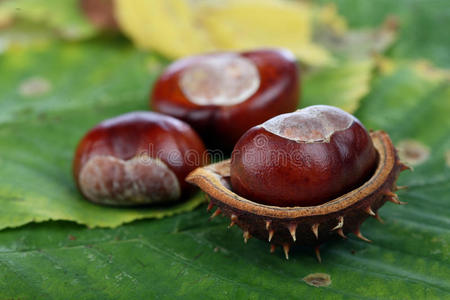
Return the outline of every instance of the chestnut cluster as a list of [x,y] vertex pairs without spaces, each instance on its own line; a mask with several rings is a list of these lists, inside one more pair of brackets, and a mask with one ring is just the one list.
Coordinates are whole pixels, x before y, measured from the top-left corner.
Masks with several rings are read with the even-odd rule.
[[[345,238],[347,233],[353,233],[362,240],[370,241],[361,234],[359,227],[367,217],[372,216],[380,220],[378,209],[388,201],[402,205],[394,191],[399,189],[395,182],[400,172],[408,168],[398,160],[396,150],[387,134],[381,131],[369,133],[356,117],[338,108],[324,105],[316,105],[297,110],[300,90],[298,69],[293,55],[289,51],[264,49],[246,52],[223,52],[189,57],[174,62],[159,76],[150,95],[150,104],[154,112],[131,112],[102,122],[88,132],[79,143],[73,163],[73,172],[79,190],[86,198],[94,203],[119,206],[160,205],[175,203],[192,194],[194,185],[200,187],[210,198],[208,211],[217,206],[212,218],[222,213],[231,219],[230,227],[236,224],[242,229],[245,243],[252,236],[270,241],[272,253],[276,246],[281,246],[287,259],[290,247],[295,243],[315,246],[317,256],[320,262],[319,245],[338,235]],[[208,165],[209,161],[207,151],[219,148],[223,154],[231,154],[231,159]]]
[[[186,176],[195,169],[209,162],[203,140],[210,149],[220,149],[224,155],[228,155],[239,138],[249,129],[277,115],[293,111],[298,106],[299,94],[299,75],[294,57],[289,51],[264,49],[246,52],[223,52],[189,57],[174,62],[161,75],[155,84],[150,97],[150,104],[155,112],[131,112],[102,122],[89,131],[79,142],[73,163],[73,172],[77,186],[84,197],[95,203],[108,205],[129,206],[156,204],[168,204],[176,202],[192,193],[193,187],[185,183]],[[95,16],[95,7],[88,1],[82,1],[83,6]]]

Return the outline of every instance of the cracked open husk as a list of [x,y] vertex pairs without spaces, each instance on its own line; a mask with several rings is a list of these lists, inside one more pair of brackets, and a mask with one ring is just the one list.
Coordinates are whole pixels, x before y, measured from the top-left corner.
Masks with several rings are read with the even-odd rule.
[[290,247],[294,244],[312,246],[315,250],[317,258],[321,262],[319,250],[320,245],[336,236],[346,238],[346,234],[352,233],[358,238],[367,242],[372,242],[361,234],[360,229],[361,224],[369,217],[373,217],[382,222],[378,214],[378,209],[388,201],[398,204],[406,204],[400,201],[394,191],[404,187],[398,188],[395,183],[400,172],[410,168],[399,161],[396,151],[388,134],[382,131],[371,132],[371,137],[378,154],[378,161],[376,170],[369,180],[357,188],[339,197],[320,205],[305,207],[279,207],[260,204],[244,198],[233,192],[230,183],[230,159],[204,167],[198,168],[188,175],[187,181],[201,188],[210,200],[208,211],[217,206],[211,217],[222,214],[230,218],[231,222],[229,226],[238,225],[243,231],[243,236],[245,243],[252,237],[268,241],[271,246],[270,251],[274,251],[276,246],[281,246],[287,259]]

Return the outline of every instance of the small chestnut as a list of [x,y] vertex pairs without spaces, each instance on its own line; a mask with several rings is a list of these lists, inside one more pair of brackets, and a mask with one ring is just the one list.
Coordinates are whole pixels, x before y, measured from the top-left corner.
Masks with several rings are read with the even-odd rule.
[[172,117],[152,112],[133,112],[103,121],[88,132],[78,144],[73,163],[73,172],[76,183],[81,193],[90,201],[101,204],[128,206],[151,204],[164,204],[178,201],[181,197],[190,193],[192,189],[185,181],[186,175],[195,168],[204,165],[206,157],[202,157],[206,150],[200,138],[189,125]]
[[373,174],[377,161],[377,154],[367,131],[357,118],[339,108],[323,105],[308,107],[294,112],[280,115],[250,129],[243,135],[234,148],[230,167],[231,183],[234,191],[238,194],[259,203],[275,206],[291,207],[300,206],[313,206],[321,204],[350,191],[367,180]]
[[161,112],[183,120],[190,124],[203,138],[209,148],[219,148],[230,152],[241,135],[253,126],[257,125],[277,115],[295,110],[298,106],[299,98],[299,78],[297,66],[294,56],[288,50],[274,50],[264,49],[238,53],[234,52],[224,52],[188,57],[174,62],[164,71],[155,84],[151,97],[151,105],[155,111]]

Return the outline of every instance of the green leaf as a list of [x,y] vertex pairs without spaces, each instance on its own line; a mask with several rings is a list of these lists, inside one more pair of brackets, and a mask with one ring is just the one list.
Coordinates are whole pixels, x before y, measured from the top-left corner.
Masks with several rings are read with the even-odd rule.
[[330,5],[322,9],[316,18],[322,22],[316,21],[317,26],[315,32],[316,40],[339,58],[334,65],[321,68],[315,68],[306,71],[302,84],[303,92],[300,106],[304,107],[316,104],[324,104],[337,106],[351,113],[358,108],[360,100],[369,92],[376,54],[382,54],[394,41],[396,37],[395,21],[388,18],[380,28],[353,30],[343,30],[345,22],[335,12],[335,7]]
[[[405,299],[444,298],[450,291],[448,280],[448,236],[445,229],[436,227],[436,223],[425,226],[411,219],[411,207],[395,207],[389,204],[383,209],[387,221],[383,226],[370,219],[364,226],[365,232],[377,242],[370,245],[350,237],[348,241],[336,241],[322,248],[323,264],[317,263],[310,249],[298,249],[286,262],[280,249],[274,254],[269,254],[267,242],[252,240],[246,245],[242,242],[242,232],[236,228],[226,229],[226,220],[220,219],[208,220],[208,214],[202,209],[162,220],[137,222],[114,229],[98,229],[90,230],[68,223],[45,223],[1,232],[0,237],[0,294],[3,298],[16,297],[23,299],[114,299],[159,298],[170,299],[184,297],[191,299],[205,298],[224,299],[273,299],[302,297],[309,298],[334,299],[363,298]],[[320,272],[331,275],[332,284],[326,288],[314,288],[301,281],[307,274]],[[400,212],[386,214],[387,210]]]
[[75,40],[88,38],[96,34],[97,30],[93,25],[91,25],[83,15],[79,6],[79,0],[66,0],[62,1],[58,0],[5,0],[0,2],[0,24],[5,24],[17,22],[33,23],[39,27],[47,26],[47,30],[52,29],[56,31],[60,37],[70,40]]
[[349,112],[354,112],[358,107],[360,100],[368,93],[369,89],[372,71],[374,63],[370,60],[363,60],[352,62],[343,62],[337,66],[324,68],[315,70],[305,76],[303,83],[302,81],[303,92],[300,106],[304,107],[316,104],[323,104],[337,106]]
[[68,220],[94,227],[99,226],[109,227],[143,218],[159,218],[192,209],[204,200],[199,195],[186,202],[170,208],[136,209],[120,209],[95,205],[84,200],[76,190],[71,172],[71,166],[74,150],[78,142],[87,130],[103,119],[131,111],[148,109],[148,93],[150,86],[162,65],[156,57],[139,52],[132,48],[119,42],[111,41],[104,41],[86,44],[57,45],[47,44],[33,50],[14,48],[5,55],[0,57],[0,69],[9,75],[0,81],[0,158],[0,204],[0,228],[19,226],[32,221],[61,220]]
[[[0,231],[0,298],[41,299],[139,299],[156,298],[273,299],[302,297],[312,299],[382,298],[387,299],[444,299],[450,294],[450,240],[449,221],[450,167],[445,158],[450,148],[450,86],[444,78],[436,80],[412,67],[401,65],[391,73],[382,73],[373,82],[373,86],[356,114],[370,128],[387,130],[397,144],[406,138],[416,140],[430,149],[429,158],[415,167],[414,172],[401,175],[399,184],[408,184],[410,189],[398,192],[402,201],[407,201],[409,205],[399,206],[388,203],[379,211],[386,224],[379,224],[373,218],[364,223],[361,231],[375,242],[367,244],[350,235],[348,240],[333,241],[321,247],[323,263],[317,263],[312,250],[307,248],[294,249],[287,262],[280,248],[271,256],[267,242],[251,239],[246,246],[242,239],[242,232],[236,227],[227,230],[228,220],[217,217],[210,222],[204,207],[169,218],[139,221],[112,229],[90,229],[68,222],[49,222]],[[0,59],[0,68],[10,75],[0,80],[0,179],[0,222],[14,226],[35,220],[50,219],[67,219],[92,226],[108,226],[145,215],[142,211],[109,209],[90,204],[77,195],[70,173],[70,164],[75,144],[88,128],[104,118],[128,111],[147,108],[148,89],[161,65],[159,58],[141,53],[125,45],[103,41],[84,44],[52,45],[30,51],[10,52]],[[336,80],[351,77],[358,84],[357,76],[348,76],[336,69],[304,79],[315,88],[305,92],[305,101],[319,102],[320,80],[324,91],[336,91],[335,98],[352,86]],[[311,287],[302,280],[311,273],[329,273],[332,283],[327,287]],[[323,99],[333,99],[333,93],[323,91]],[[31,78],[31,83],[26,90],[22,84]]]
[[38,45],[46,42],[54,37],[50,29],[44,26],[37,27],[34,23],[22,21],[14,24],[14,26],[9,26],[0,29],[0,54],[1,54],[8,49],[16,46],[21,47],[34,45]]
[[[149,217],[158,218],[191,209],[203,201],[200,196],[176,207],[156,209],[122,209],[103,207],[86,202],[76,190],[71,173],[71,164],[74,150],[79,140],[87,130],[102,120],[125,112],[148,109],[148,95],[151,84],[166,63],[163,59],[136,50],[118,40],[104,40],[95,42],[67,44],[43,42],[32,48],[15,47],[0,57],[0,68],[10,75],[0,81],[0,176],[0,204],[3,208],[0,212],[0,228],[19,226],[34,221],[39,222],[49,220],[69,220],[92,227],[112,227],[135,220]],[[320,103],[326,103],[340,106],[351,111],[355,109],[360,98],[367,92],[372,64],[369,60],[358,63],[349,63],[344,66],[324,69],[307,74],[305,81],[306,90],[302,105]]]
[[[450,181],[450,164],[447,157],[450,152],[450,80],[447,74],[435,77],[432,70],[428,72],[418,69],[413,64],[400,64],[391,73],[377,78],[374,83],[373,90],[367,98],[363,100],[361,108],[357,111],[357,115],[368,128],[377,129],[382,129],[388,132],[395,143],[399,145],[402,141],[409,140],[415,141],[430,151],[426,161],[414,166],[415,172],[402,176],[403,183],[408,184],[412,188],[417,185],[421,189],[426,188],[427,184],[434,185],[433,189],[440,189],[440,185]],[[443,196],[445,195],[444,191],[450,192],[447,185],[443,184],[441,200],[437,199],[429,199],[433,203],[441,201],[441,205],[446,205]],[[441,212],[438,205],[435,212]],[[430,209],[434,208],[430,204]]]
[[387,17],[392,15],[397,16],[399,20],[400,32],[398,41],[391,51],[393,56],[397,58],[407,58],[418,59],[424,57],[432,61],[437,65],[445,67],[450,67],[450,57],[447,52],[450,47],[450,39],[448,34],[449,20],[449,8],[447,0],[430,0],[426,1],[414,0],[377,0],[375,4],[373,1],[357,0],[319,0],[323,3],[336,3],[339,13],[345,17],[351,27],[372,27],[377,26],[383,22]]

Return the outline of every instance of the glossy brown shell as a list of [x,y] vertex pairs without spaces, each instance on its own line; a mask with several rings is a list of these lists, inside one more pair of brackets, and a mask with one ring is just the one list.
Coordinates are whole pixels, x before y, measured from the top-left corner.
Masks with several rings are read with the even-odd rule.
[[357,188],[339,197],[320,205],[305,207],[277,207],[257,203],[239,196],[230,189],[230,160],[224,161],[194,170],[187,178],[187,181],[200,187],[210,198],[209,210],[214,206],[218,207],[213,216],[224,214],[231,219],[231,226],[236,224],[244,231],[244,240],[247,241],[251,236],[264,240],[268,240],[271,244],[271,252],[278,246],[282,246],[287,257],[292,244],[315,246],[318,255],[318,246],[337,235],[344,237],[348,233],[353,233],[364,241],[370,241],[360,234],[360,226],[368,217],[373,216],[380,220],[377,213],[378,209],[388,201],[398,204],[403,204],[394,192],[397,188],[395,182],[400,172],[409,168],[400,162],[395,149],[387,133],[381,131],[371,132],[371,138],[379,156],[377,167],[373,175],[367,181]]
[[164,71],[155,84],[151,96],[150,104],[153,110],[181,119],[191,125],[199,134],[210,149],[218,148],[230,152],[237,141],[248,129],[269,119],[280,114],[293,111],[298,107],[300,90],[299,74],[294,55],[287,50],[275,49],[261,49],[252,51],[238,53],[239,57],[245,58],[255,64],[260,76],[260,85],[256,92],[243,102],[231,106],[211,105],[198,105],[188,100],[179,85],[180,76],[187,68],[200,62],[206,58],[223,55],[230,55],[231,52],[215,53],[184,58],[173,63]]
[[[178,189],[181,189],[181,195],[178,200],[192,194],[194,187],[186,183],[184,179],[194,169],[207,163],[206,150],[202,141],[195,131],[187,124],[175,118],[154,112],[146,111],[142,112],[131,112],[103,121],[87,132],[80,141],[76,149],[73,161],[73,175],[80,192],[90,201],[102,204],[125,206],[141,205],[150,204],[147,197],[142,200],[131,201],[130,196],[119,200],[122,189],[130,189],[135,186],[147,186],[157,181],[162,181],[169,178],[167,170],[171,171],[176,178]],[[83,171],[90,162],[95,171],[89,179],[83,181],[98,188],[101,184],[96,184],[94,179],[104,176],[104,184],[114,197],[108,202],[90,197],[85,193],[81,181]],[[129,173],[123,173],[124,164],[133,164],[133,173],[136,177],[132,181]],[[155,169],[157,165],[151,170],[144,168],[151,168],[154,159],[161,161],[164,166],[159,173]],[[125,178],[130,180],[128,184],[124,182]],[[143,180],[139,184],[139,179]],[[152,194],[148,192],[146,196]]]
[[[235,146],[232,155],[230,169],[232,187],[236,193],[255,202],[261,203],[273,206],[315,206],[329,201],[359,186],[373,174],[377,160],[377,155],[368,132],[356,118],[345,113],[351,117],[351,123],[346,129],[333,131],[328,141],[308,142],[301,142],[280,136],[267,130],[262,125],[253,127],[244,134]],[[281,117],[295,114],[295,112],[278,116]],[[260,154],[268,154],[266,157]]]

